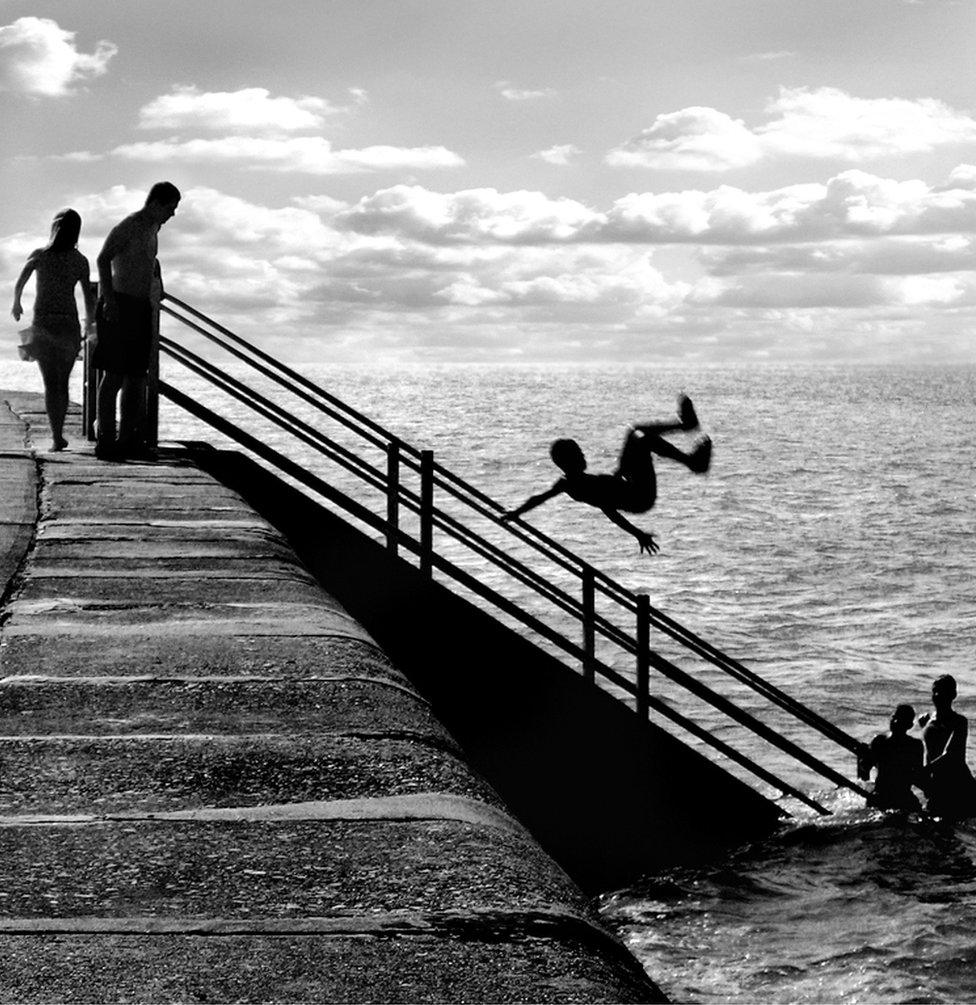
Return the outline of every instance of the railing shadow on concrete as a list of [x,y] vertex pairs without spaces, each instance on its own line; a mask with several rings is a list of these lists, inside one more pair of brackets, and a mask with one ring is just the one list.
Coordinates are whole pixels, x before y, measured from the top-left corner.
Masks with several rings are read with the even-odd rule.
[[[841,748],[856,754],[861,744],[848,733],[651,605],[648,596],[630,591],[539,530],[522,521],[502,521],[503,506],[435,460],[432,451],[418,449],[269,354],[175,297],[165,296],[161,311],[250,369],[379,453],[376,464],[325,432],[166,334],[158,339],[161,352],[286,433],[305,448],[320,454],[380,493],[381,505],[373,509],[161,378],[158,382],[159,393],[308,489],[330,500],[380,535],[391,555],[410,556],[428,578],[436,573],[469,591],[578,663],[587,682],[603,681],[644,720],[653,712],[780,793],[825,814],[830,811],[804,791],[770,771],[651,692],[651,671],[695,696],[829,783],[870,799],[870,793],[819,758],[651,647],[652,630]],[[578,642],[490,585],[446,551],[448,541],[455,554],[460,547],[480,566],[500,571],[534,593],[566,619],[578,624]],[[560,586],[555,575],[538,571],[446,509],[445,501],[480,518],[578,584],[576,594]],[[633,675],[621,672],[604,652],[607,647],[631,661]],[[629,629],[599,609],[598,603],[608,604],[631,623]]]

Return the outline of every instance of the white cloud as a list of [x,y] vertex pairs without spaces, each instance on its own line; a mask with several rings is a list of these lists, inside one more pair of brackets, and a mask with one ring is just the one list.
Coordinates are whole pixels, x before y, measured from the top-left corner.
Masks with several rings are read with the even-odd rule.
[[336,215],[337,225],[364,234],[386,234],[436,244],[524,244],[597,243],[745,245],[895,236],[968,234],[976,230],[976,181],[959,168],[953,175],[958,184],[934,188],[921,181],[893,181],[858,170],[845,171],[825,183],[809,183],[754,193],[726,185],[712,190],[630,194],[615,201],[606,211],[598,211],[569,198],[551,198],[540,192],[520,191],[503,193],[489,188],[437,193],[417,185],[400,185],[378,191]]
[[201,92],[195,86],[176,88],[168,94],[156,98],[139,110],[138,127],[142,129],[201,129],[225,132],[288,132],[313,130],[321,127],[326,116],[339,110],[320,97],[272,97],[267,89],[258,87],[245,88],[232,92]]
[[708,249],[698,256],[711,275],[722,276],[753,273],[762,275],[777,272],[808,273],[824,272],[865,273],[880,275],[916,275],[949,272],[976,272],[976,241],[960,234],[936,237],[890,237],[872,240],[847,240],[785,245]]
[[795,58],[799,53],[789,50],[774,50],[749,54],[741,58],[746,62],[769,62]]
[[611,166],[704,171],[721,171],[751,165],[762,157],[762,148],[757,138],[742,122],[714,109],[705,107],[690,107],[675,112],[659,115],[652,126],[607,154],[606,160]]
[[528,101],[554,97],[557,92],[552,88],[532,89],[518,88],[506,81],[497,81],[493,87],[507,100],[515,102]]
[[231,164],[247,169],[259,169],[321,175],[344,174],[388,170],[418,170],[459,167],[465,163],[459,155],[441,146],[406,148],[378,145],[359,149],[333,150],[329,141],[321,137],[298,137],[276,138],[241,136],[215,139],[167,140],[122,145],[110,152],[114,155],[131,160],[165,163],[185,162],[211,164]]
[[[268,207],[208,188],[188,188],[176,217],[162,231],[160,256],[168,289],[245,336],[269,343],[270,333],[287,331],[289,337],[274,347],[296,358],[387,359],[618,358],[701,358],[710,360],[828,355],[870,358],[874,338],[901,339],[907,353],[918,345],[912,326],[958,359],[975,314],[974,242],[969,232],[927,236],[853,235],[794,243],[715,246],[703,262],[695,262],[699,244],[655,258],[647,243],[619,239],[621,220],[576,203],[529,192],[501,193],[488,189],[442,194],[411,185],[382,190],[352,206],[316,194]],[[803,186],[774,193],[695,193],[700,219],[673,193],[671,207],[657,206],[659,227],[746,234],[753,213],[778,215],[778,233],[809,234],[812,226],[798,209],[784,210],[790,199],[799,208],[815,203],[814,219],[825,214],[827,186],[817,186],[819,202]],[[92,259],[110,227],[141,204],[146,192],[118,186],[101,193],[62,200],[78,209],[84,221],[81,248]],[[13,273],[46,235],[48,219],[38,219],[35,232],[0,239],[0,263]],[[533,241],[539,235],[570,234],[571,241]],[[888,189],[889,197],[908,198],[906,190]],[[878,192],[863,176],[863,191]]]
[[466,190],[450,194],[432,192],[419,186],[398,185],[375,193],[363,199],[337,218],[339,224],[361,233],[391,233],[436,244],[476,242],[527,243],[547,243],[575,239],[584,227],[601,219],[600,215],[571,199],[551,199],[540,192],[522,191],[502,193],[490,188]]
[[766,107],[774,118],[756,131],[764,147],[770,152],[819,158],[833,158],[859,163],[882,157],[930,151],[944,145],[974,142],[976,138],[976,120],[967,114],[955,111],[944,103],[930,98],[908,99],[892,98],[863,99],[851,96],[836,88],[801,88],[781,88],[778,97]]
[[721,171],[749,166],[765,158],[790,156],[860,164],[879,158],[931,151],[942,146],[976,142],[976,119],[935,99],[857,98],[833,87],[813,88],[784,88],[765,106],[769,120],[753,129],[714,108],[693,107],[657,116],[654,124],[606,155],[607,163],[617,166],[676,170]]
[[10,24],[0,26],[0,90],[47,96],[61,96],[71,93],[73,86],[86,79],[104,74],[111,59],[118,51],[113,43],[103,40],[98,42],[94,53],[88,54],[77,51],[74,32],[64,30],[54,21],[46,18],[22,17]]
[[577,156],[581,152],[579,148],[572,144],[565,144],[561,145],[556,145],[536,153],[532,155],[533,158],[542,160],[553,165],[563,166],[568,165],[571,159]]

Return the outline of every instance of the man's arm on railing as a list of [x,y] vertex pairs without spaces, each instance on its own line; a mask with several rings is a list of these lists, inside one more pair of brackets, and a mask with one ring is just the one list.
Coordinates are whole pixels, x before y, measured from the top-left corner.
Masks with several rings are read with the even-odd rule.
[[513,519],[519,517],[525,513],[560,494],[565,491],[565,484],[563,479],[559,479],[551,488],[540,493],[529,497],[525,502],[515,509],[507,511],[501,515],[500,519],[505,520]]

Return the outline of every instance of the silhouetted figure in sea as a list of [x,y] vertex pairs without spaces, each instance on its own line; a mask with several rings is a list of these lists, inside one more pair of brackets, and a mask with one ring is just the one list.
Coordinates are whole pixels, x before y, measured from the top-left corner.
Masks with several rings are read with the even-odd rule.
[[656,554],[659,549],[652,534],[637,527],[623,516],[622,512],[639,514],[648,512],[655,504],[657,492],[653,455],[669,458],[700,474],[707,472],[710,464],[712,445],[709,437],[703,435],[688,454],[664,439],[664,434],[697,429],[699,424],[692,401],[682,394],[678,400],[678,421],[661,421],[631,427],[624,442],[616,471],[611,474],[591,474],[586,471],[587,461],[578,443],[571,439],[557,439],[550,448],[551,459],[564,474],[550,489],[531,497],[518,507],[503,514],[502,519],[513,519],[561,494],[599,509],[610,520],[636,538],[641,553]]
[[32,325],[19,349],[22,359],[37,361],[45,388],[45,404],[52,434],[52,450],[61,451],[69,445],[62,432],[69,402],[69,377],[81,345],[81,330],[74,288],[80,283],[85,302],[87,330],[92,323],[95,307],[90,281],[89,261],[77,248],[82,219],[74,209],[65,209],[54,216],[48,245],[32,251],[15,284],[12,315],[17,322],[23,315],[21,297],[30,276],[34,274],[36,286]]
[[869,782],[872,766],[876,771],[872,803],[878,808],[920,813],[922,807],[911,787],[924,789],[926,778],[924,767],[924,746],[921,740],[907,735],[915,721],[915,710],[910,704],[900,704],[895,709],[889,721],[889,732],[876,735],[858,758],[858,778]]
[[[97,391],[96,456],[106,459],[132,456],[141,452],[138,439],[153,339],[153,313],[162,296],[162,278],[157,256],[159,228],[175,214],[181,197],[178,189],[169,182],[159,182],[151,188],[143,208],[128,216],[111,230],[97,259],[99,279],[98,332],[92,364],[103,372]],[[116,437],[116,402],[121,390],[120,419]]]
[[925,750],[927,809],[930,814],[945,819],[962,819],[976,815],[976,783],[966,762],[966,752],[968,737],[968,723],[965,717],[951,708],[957,694],[957,683],[951,675],[937,677],[932,686],[932,701],[935,713],[923,715],[919,721],[923,728],[922,738]]

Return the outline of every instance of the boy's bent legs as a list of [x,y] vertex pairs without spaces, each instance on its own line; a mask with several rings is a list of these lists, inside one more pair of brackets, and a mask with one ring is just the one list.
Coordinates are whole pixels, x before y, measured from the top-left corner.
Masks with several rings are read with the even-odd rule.
[[637,513],[646,512],[652,508],[656,500],[656,473],[654,468],[651,443],[655,438],[644,434],[638,429],[631,429],[627,435],[621,450],[616,474],[626,486],[628,496],[627,505],[618,507],[628,512]]
[[[691,452],[685,452],[661,436],[649,431],[657,428],[653,425],[634,427],[629,434],[621,454],[619,472],[626,477],[630,477],[629,472],[634,471],[639,457],[646,457],[645,464],[652,466],[651,455],[655,454],[675,461],[687,467],[695,473],[703,473],[709,469],[711,450],[711,440],[706,436],[698,440]],[[639,451],[630,445],[633,441],[641,444]],[[626,460],[627,470],[623,470]]]

